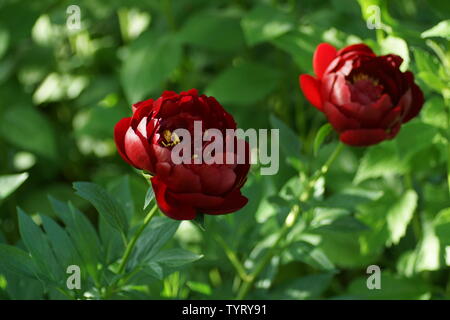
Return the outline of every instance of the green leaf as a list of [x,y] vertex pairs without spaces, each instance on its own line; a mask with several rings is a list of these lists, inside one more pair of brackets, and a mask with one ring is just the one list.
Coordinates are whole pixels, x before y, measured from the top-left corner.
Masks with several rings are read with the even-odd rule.
[[48,240],[42,231],[33,221],[28,215],[19,208],[18,211],[18,219],[20,235],[25,245],[39,268],[41,273],[48,276],[52,280],[61,279],[63,272],[56,262],[56,259],[50,246]]
[[414,120],[404,125],[403,125],[398,135],[394,141],[397,143],[398,148],[398,152],[402,157],[403,161],[408,161],[412,157],[418,152],[423,150],[432,146],[431,142],[437,133],[437,129],[434,127],[421,122],[417,120]]
[[311,266],[316,269],[319,269],[325,271],[331,271],[336,269],[334,265],[323,252],[323,251],[318,248],[310,243],[305,241],[298,241],[291,244],[288,248],[283,254],[284,255],[284,259],[283,263],[285,264],[291,261],[300,261],[305,263]]
[[357,219],[349,214],[348,211],[340,209],[320,208],[316,208],[314,211],[314,217],[309,226],[311,232],[316,233],[320,233],[327,234],[331,232],[347,232],[351,233],[364,231],[368,229],[368,227]]
[[23,173],[19,174],[5,175],[0,176],[0,202],[6,198],[18,188],[28,177],[28,173]]
[[210,286],[206,283],[197,282],[193,281],[188,281],[186,284],[189,289],[191,290],[208,296],[212,294],[212,290]]
[[80,257],[69,236],[63,228],[57,224],[54,220],[47,216],[42,216],[42,220],[45,231],[54,253],[62,268],[66,270],[69,265],[76,265],[81,266],[82,262]]
[[256,7],[251,11],[242,19],[241,24],[247,43],[252,46],[259,43],[273,39],[282,35],[294,28],[294,21],[293,17],[281,11],[276,8],[262,5]]
[[102,249],[100,241],[94,228],[90,222],[83,214],[83,213],[76,209],[71,203],[67,204],[50,197],[50,200],[54,211],[63,221],[66,226],[66,229],[70,236],[77,250],[82,258],[87,271],[91,276],[96,277],[97,275],[97,265],[102,255]]
[[387,217],[387,225],[390,232],[390,237],[389,242],[396,245],[399,241],[405,234],[407,227],[413,216],[415,210],[417,206],[418,197],[415,191],[411,190],[408,190],[401,196],[399,200],[395,202],[388,212]]
[[351,283],[348,290],[348,294],[355,299],[400,299],[404,300],[429,299],[431,295],[431,288],[422,280],[418,278],[408,278],[396,276],[391,274],[387,271],[382,270],[380,282],[381,282],[381,290],[369,290],[367,287],[367,279],[369,275],[366,277],[362,277],[355,280]]
[[152,33],[150,34],[144,33],[129,50],[129,54],[124,59],[120,75],[121,82],[129,102],[132,103],[142,100],[151,93],[155,93],[162,89],[163,84],[179,65],[182,55],[182,49],[178,41],[171,36],[161,36]]
[[436,69],[433,74],[433,72],[421,72],[418,74],[418,78],[422,80],[428,87],[439,93],[448,87],[445,83],[445,82],[441,80],[439,76],[436,73]]
[[414,58],[419,72],[426,72],[435,73],[439,68],[439,63],[436,58],[427,52],[423,50],[418,48],[414,48]]
[[[184,43],[186,43],[220,52],[226,52],[238,50],[243,47],[245,43],[242,31],[237,18],[218,12],[212,12],[208,10],[196,14],[190,17],[188,21],[183,26],[178,35],[179,39]],[[220,37],[216,36],[220,33]]]
[[152,260],[152,262],[156,262],[164,267],[176,268],[180,267],[189,263],[195,262],[203,257],[203,255],[199,255],[183,249],[176,248],[174,249],[170,249],[162,251],[155,256]]
[[51,123],[38,111],[32,107],[23,107],[15,106],[8,109],[3,115],[1,119],[0,134],[4,139],[20,148],[30,151],[44,157],[55,159],[57,157],[56,142],[55,135]]
[[423,120],[423,122],[437,128],[447,129],[447,121],[446,117],[447,117],[444,100],[439,96],[433,96],[426,100],[426,101],[421,112],[421,116]]
[[280,146],[283,151],[287,157],[298,158],[300,155],[301,148],[300,139],[296,133],[288,126],[282,121],[272,114],[270,117],[270,121],[272,128],[279,129],[280,141]]
[[391,141],[387,141],[370,148],[369,147],[361,160],[353,183],[358,184],[368,179],[373,178],[386,177],[390,175],[405,173],[406,166],[400,158],[398,154],[396,143]]
[[149,187],[146,194],[145,199],[145,201],[143,209],[144,211],[152,201],[154,198],[154,192],[152,187]]
[[0,244],[0,270],[11,272],[19,275],[34,278],[36,277],[37,270],[33,260],[28,253],[18,248],[4,244]]
[[292,58],[298,67],[303,71],[310,73],[313,71],[311,62],[313,58],[313,55],[319,40],[315,35],[308,34],[304,32],[294,30],[270,41],[274,44],[274,45],[289,54]]
[[207,88],[206,94],[213,96],[222,104],[249,105],[260,101],[275,89],[280,78],[280,74],[278,70],[272,68],[262,64],[252,63],[244,63],[231,67],[227,69],[216,78],[212,82]]
[[79,196],[89,201],[96,208],[100,215],[104,217],[107,222],[113,227],[122,232],[126,235],[128,230],[128,226],[127,217],[125,212],[122,206],[110,195],[101,187],[93,183],[87,182],[75,182],[73,185]]
[[129,267],[133,268],[140,265],[144,265],[151,261],[160,250],[173,236],[178,228],[180,222],[166,218],[162,218],[156,217],[151,221],[138,240],[129,263]]
[[286,283],[278,288],[273,294],[273,298],[287,300],[298,300],[315,299],[319,298],[322,293],[327,289],[335,273],[324,273],[322,274],[318,274],[305,276],[298,279],[291,280]]
[[409,54],[408,46],[406,42],[402,39],[397,37],[387,36],[381,43],[381,52],[383,55],[390,54],[394,54],[398,55],[403,58],[403,62],[400,68],[402,71],[406,71],[408,68],[410,59]]
[[331,124],[327,123],[322,126],[321,127],[317,133],[314,142],[314,148],[313,146],[314,155],[317,155],[319,149],[322,144],[328,135],[332,132],[332,128]]
[[450,207],[440,211],[436,216],[433,223],[436,230],[436,233],[438,236],[444,247],[445,246],[450,246]]
[[450,39],[450,19],[442,21],[435,26],[423,32],[421,35],[422,38],[437,37],[441,37],[446,39]]
[[134,203],[130,186],[130,180],[128,175],[125,175],[116,179],[112,183],[108,185],[108,191],[111,196],[123,207],[125,214],[126,212],[127,222],[131,221],[135,211]]

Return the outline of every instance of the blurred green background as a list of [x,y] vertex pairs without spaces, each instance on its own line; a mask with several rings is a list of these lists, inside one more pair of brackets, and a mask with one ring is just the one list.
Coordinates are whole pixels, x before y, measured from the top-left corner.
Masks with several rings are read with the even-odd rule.
[[[16,208],[20,207],[39,222],[36,214],[54,216],[47,196],[71,202],[84,211],[94,225],[98,224],[96,211],[72,191],[72,181],[93,181],[111,190],[120,183],[129,183],[136,221],[141,220],[148,183],[118,156],[112,136],[115,122],[131,113],[130,104],[149,98],[156,98],[165,90],[183,91],[196,87],[202,93],[215,96],[234,117],[241,128],[281,128],[281,155],[280,173],[275,176],[259,176],[257,165],[253,168],[244,192],[251,200],[246,208],[231,216],[207,218],[207,232],[202,232],[189,222],[182,223],[173,242],[206,256],[194,265],[172,274],[145,293],[130,291],[128,298],[229,298],[234,296],[239,282],[217,238],[222,237],[249,269],[270,243],[271,237],[278,229],[301,187],[302,177],[309,174],[327,159],[337,140],[335,135],[329,136],[315,158],[313,151],[314,138],[326,118],[305,100],[298,86],[299,73],[312,73],[312,56],[318,42],[328,42],[338,47],[364,41],[379,53],[396,53],[404,58],[404,67],[413,71],[426,96],[426,103],[419,118],[404,126],[396,139],[371,148],[346,148],[325,180],[320,180],[307,213],[310,217],[308,233],[290,234],[292,245],[273,259],[252,292],[252,297],[297,299],[316,298],[360,298],[441,299],[450,297],[450,202],[447,178],[449,129],[449,65],[450,3],[442,0],[355,1],[351,0],[271,0],[153,0],[19,1],[1,0],[0,5],[0,243],[20,244]],[[42,291],[10,290],[4,277],[0,284],[0,296],[7,298],[46,298]],[[382,268],[382,290],[366,290],[366,269],[372,263]],[[369,30],[365,18],[370,18],[369,5],[380,5],[383,30]],[[66,25],[69,5],[80,6],[80,30],[69,30]]]

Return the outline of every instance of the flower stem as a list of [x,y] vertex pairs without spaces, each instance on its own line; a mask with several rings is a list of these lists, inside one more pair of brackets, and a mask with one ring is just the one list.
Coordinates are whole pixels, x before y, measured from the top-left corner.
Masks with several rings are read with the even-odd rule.
[[[243,282],[242,286],[241,286],[237,295],[237,299],[240,300],[244,299],[253,287],[254,283],[258,277],[272,259],[279,251],[280,245],[293,226],[300,215],[301,210],[300,206],[296,204],[292,208],[290,212],[287,216],[281,229],[274,243],[256,266],[254,270],[248,277],[248,281]],[[300,201],[304,202],[308,200],[316,182],[319,179],[327,173],[331,165],[342,151],[344,144],[340,142],[324,165],[314,174],[308,182],[304,191],[300,196]]]
[[134,248],[137,241],[144,230],[149,223],[155,215],[157,211],[158,207],[156,203],[155,204],[153,208],[152,208],[145,218],[143,223],[134,235],[130,242],[129,242],[127,246],[124,254],[121,260],[118,271],[118,274],[123,274],[125,270],[126,265]]

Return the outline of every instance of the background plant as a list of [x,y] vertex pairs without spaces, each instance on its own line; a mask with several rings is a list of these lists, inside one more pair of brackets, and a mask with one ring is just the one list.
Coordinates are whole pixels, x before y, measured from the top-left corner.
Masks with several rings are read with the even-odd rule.
[[[449,137],[450,97],[449,3],[442,1],[354,1],[350,0],[328,1],[205,1],[61,1],[45,0],[37,2],[4,1],[0,6],[0,297],[7,299],[46,298],[235,298],[266,256],[270,257],[250,286],[247,297],[300,299],[319,298],[368,298],[441,299],[449,297],[450,233],[449,185],[450,159]],[[140,99],[159,96],[164,88],[179,91],[193,87],[216,98],[233,114],[241,128],[280,128],[283,162],[277,176],[260,176],[255,166],[244,191],[250,201],[246,208],[233,215],[206,218],[204,232],[190,222],[177,223],[156,215],[144,231],[124,273],[119,272],[125,249],[153,204],[143,209],[151,194],[146,197],[149,184],[119,159],[112,138],[112,127],[121,118],[129,115],[129,106]],[[311,58],[317,44],[324,41],[339,47],[362,40],[379,53],[396,53],[404,58],[404,67],[413,70],[427,100],[419,118],[405,125],[396,139],[370,148],[344,148],[326,174],[313,180],[309,201],[297,201],[316,171],[324,165],[336,146],[336,135],[330,134],[324,117],[306,102],[298,87],[299,73],[312,73]],[[82,290],[67,291],[64,265],[76,262],[82,267]],[[273,256],[267,254],[281,231],[286,217],[296,205],[302,211]],[[382,290],[366,290],[366,267],[374,263],[382,268]],[[82,30],[70,31],[66,28],[67,6],[80,5]],[[369,30],[366,25],[369,5],[380,5],[383,30]],[[73,192],[72,181],[92,181],[97,184],[77,183]]]

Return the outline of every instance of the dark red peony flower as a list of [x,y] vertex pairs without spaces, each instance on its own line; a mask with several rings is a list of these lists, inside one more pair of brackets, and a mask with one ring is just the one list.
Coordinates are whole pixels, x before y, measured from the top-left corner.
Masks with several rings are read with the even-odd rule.
[[[151,180],[158,206],[168,217],[178,220],[190,220],[195,218],[198,213],[215,215],[230,213],[238,210],[245,206],[248,200],[241,194],[240,190],[246,180],[250,165],[250,159],[241,164],[212,163],[190,164],[183,163],[175,164],[172,160],[171,151],[180,141],[179,137],[173,132],[178,129],[186,129],[194,137],[194,121],[201,121],[203,132],[209,129],[217,129],[226,137],[226,129],[236,129],[236,124],[232,116],[224,110],[215,98],[197,94],[197,90],[193,89],[179,94],[167,90],[155,101],[151,99],[134,104],[132,108],[133,116],[119,121],[115,127],[114,137],[119,152],[123,159],[136,168],[150,172],[153,176]],[[200,146],[202,150],[207,146],[208,142],[202,142]],[[248,156],[248,145],[245,141],[246,156]],[[225,151],[222,155],[216,154],[215,157],[225,156]]]
[[335,130],[339,133],[341,141],[347,144],[357,146],[366,146],[376,144],[384,140],[395,138],[402,124],[417,116],[422,107],[424,101],[422,91],[414,82],[414,76],[410,71],[402,72],[399,68],[402,62],[402,58],[392,54],[377,57],[370,48],[364,44],[351,45],[338,51],[332,46],[326,43],[321,43],[316,49],[313,59],[313,65],[316,78],[306,74],[300,75],[300,86],[306,98],[318,109],[324,113]]

